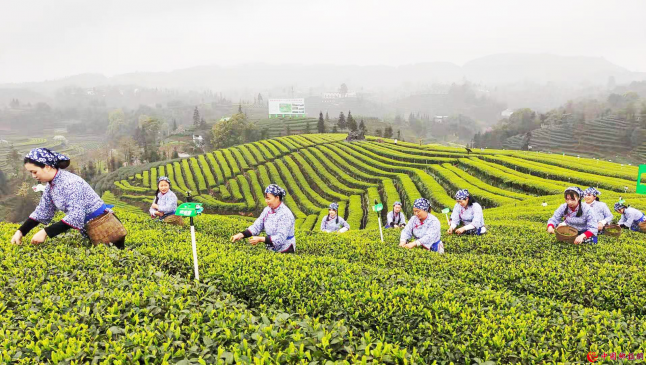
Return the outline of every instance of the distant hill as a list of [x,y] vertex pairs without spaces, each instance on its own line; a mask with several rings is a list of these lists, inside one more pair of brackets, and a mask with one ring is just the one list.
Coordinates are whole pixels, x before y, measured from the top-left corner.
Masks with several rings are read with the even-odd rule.
[[[585,123],[577,127],[570,123],[532,130],[529,144],[533,151],[539,151],[557,153],[575,154],[584,157],[598,158],[602,160],[609,160],[637,164],[646,160],[646,142],[641,142],[636,136],[643,134],[644,130],[616,116],[605,116]],[[525,138],[525,134],[519,134],[506,139],[503,147],[507,149],[521,149]],[[586,131],[578,134],[577,131]]]
[[71,76],[63,79],[29,83],[0,85],[0,88],[26,88],[41,92],[48,92],[67,85],[86,87],[105,85],[135,85],[147,87],[190,89],[212,89],[219,90],[253,88],[266,88],[284,85],[295,85],[299,87],[322,86],[335,87],[344,82],[360,88],[396,88],[405,84],[420,85],[459,82],[466,80],[494,85],[524,82],[544,83],[548,82],[578,84],[585,82],[596,85],[604,85],[612,75],[619,84],[637,80],[646,80],[646,73],[629,71],[602,58],[588,57],[571,57],[543,54],[527,54],[511,53],[492,55],[473,60],[462,66],[447,62],[433,62],[405,65],[396,67],[375,65],[364,66],[342,65],[306,65],[298,64],[284,65],[250,64],[228,67],[213,65],[199,66],[167,72],[142,72],[122,74],[111,77],[95,74],[86,74]]

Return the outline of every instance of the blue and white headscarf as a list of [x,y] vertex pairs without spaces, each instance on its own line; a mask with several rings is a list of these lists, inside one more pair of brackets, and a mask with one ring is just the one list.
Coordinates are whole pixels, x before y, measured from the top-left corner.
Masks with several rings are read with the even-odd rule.
[[428,212],[430,208],[430,203],[427,199],[423,198],[419,198],[415,200],[414,204],[414,208],[420,209]]
[[463,190],[458,190],[455,195],[455,199],[458,200],[462,200],[467,199],[470,195],[467,189],[461,189]]
[[572,191],[576,192],[579,196],[581,198],[582,198],[584,194],[583,190],[578,187],[569,187],[563,192]]
[[157,183],[158,186],[161,181],[165,181],[169,184],[169,188],[172,185],[170,179],[168,177],[164,176],[160,176],[159,178],[158,176]]
[[397,206],[398,204],[401,208],[402,204],[402,203],[398,201],[395,201],[393,205],[393,207]]
[[618,212],[619,210],[620,209],[624,209],[628,207],[623,203],[619,202],[618,202],[614,204],[614,210]]
[[266,187],[266,188],[264,192],[266,194],[268,193],[277,196],[281,197],[281,199],[286,195],[286,191],[282,188],[279,186],[275,184],[271,184]]
[[340,206],[336,203],[331,203],[329,207],[329,209],[334,209],[332,210],[338,211],[339,207]]
[[33,148],[25,157],[48,166],[59,168],[59,167],[64,168],[68,166],[61,166],[60,162],[70,161],[70,158],[66,156],[56,152],[50,150],[46,148]]
[[596,197],[597,196],[601,195],[601,192],[597,190],[597,189],[593,187],[589,187],[584,191],[584,195],[592,195]]

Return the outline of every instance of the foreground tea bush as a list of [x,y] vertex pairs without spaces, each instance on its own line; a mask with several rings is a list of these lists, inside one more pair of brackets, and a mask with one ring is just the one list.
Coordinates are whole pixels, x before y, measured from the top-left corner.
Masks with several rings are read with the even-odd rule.
[[[2,267],[0,298],[0,361],[4,363],[16,362],[25,363],[134,363],[304,363],[334,361],[359,362],[363,360],[392,363],[422,362],[418,356],[404,348],[372,338],[367,334],[353,333],[342,321],[326,323],[306,317],[267,309],[253,311],[231,296],[221,292],[216,283],[207,282],[197,285],[180,277],[170,276],[154,264],[150,258],[133,251],[120,251],[107,247],[89,248],[77,245],[75,235],[53,241],[41,247],[6,245],[16,225],[0,224]],[[147,221],[128,223],[130,229],[135,225],[153,228]]]

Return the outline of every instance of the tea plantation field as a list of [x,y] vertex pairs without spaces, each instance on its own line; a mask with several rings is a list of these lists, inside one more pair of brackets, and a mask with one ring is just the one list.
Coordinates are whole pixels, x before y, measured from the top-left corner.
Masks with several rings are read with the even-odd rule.
[[[40,246],[13,246],[9,242],[18,225],[0,223],[0,362],[33,363],[343,363],[583,363],[588,353],[643,353],[646,346],[646,270],[646,240],[643,234],[625,231],[619,238],[601,236],[598,245],[567,245],[544,232],[547,219],[563,200],[562,190],[569,185],[596,186],[609,206],[621,196],[633,206],[646,211],[646,196],[635,194],[636,167],[554,155],[513,151],[475,151],[468,155],[464,149],[373,140],[352,143],[342,142],[343,135],[324,134],[282,137],[234,147],[164,165],[118,182],[103,198],[112,204],[129,231],[126,251],[90,246],[74,231]],[[417,197],[427,197],[446,231],[447,223],[440,209],[454,206],[453,192],[466,187],[482,204],[489,233],[480,237],[443,236],[446,254],[398,248],[398,231],[385,230],[385,243],[380,242],[377,215],[368,209],[376,198],[388,209],[394,200],[401,200],[408,216]],[[229,237],[250,225],[247,217],[263,209],[262,188],[270,182],[279,184],[288,190],[287,204],[297,217],[296,255],[279,255],[242,242],[230,243]],[[189,229],[155,223],[144,212],[154,192],[156,176],[170,176],[176,193],[191,189],[210,212],[196,219],[201,282],[194,283]],[[340,202],[342,214],[353,228],[343,235],[318,233],[319,221],[331,201]]]

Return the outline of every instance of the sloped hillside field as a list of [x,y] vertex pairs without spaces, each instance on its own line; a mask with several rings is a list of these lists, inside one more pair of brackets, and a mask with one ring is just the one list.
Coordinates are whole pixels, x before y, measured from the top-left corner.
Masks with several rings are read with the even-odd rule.
[[[112,204],[128,230],[127,251],[91,246],[74,231],[39,246],[9,244],[17,225],[0,223],[0,363],[258,363],[421,363],[583,363],[589,352],[636,356],[646,349],[646,235],[625,230],[619,238],[600,236],[598,245],[572,245],[559,242],[545,231],[546,221],[563,201],[562,190],[571,185],[598,187],[609,206],[621,197],[634,207],[646,211],[646,196],[635,194],[636,167],[564,156],[514,151],[481,151],[371,139],[354,143],[343,142],[343,135],[324,134],[281,137],[242,145],[158,167],[115,183],[103,199]],[[408,217],[415,198],[428,197],[444,231],[448,225],[441,209],[454,206],[453,193],[466,187],[484,207],[488,234],[478,237],[443,236],[446,254],[398,248],[398,231],[384,230],[385,243],[380,241],[378,216],[370,209],[375,199],[386,206],[381,220],[394,201],[400,200]],[[229,236],[246,228],[263,207],[262,188],[271,182],[280,184],[289,191],[286,203],[297,217],[296,255],[276,254],[243,242],[230,243]],[[189,228],[152,222],[145,210],[153,198],[156,176],[169,176],[181,201],[190,189],[209,213],[195,218],[201,281],[194,282]],[[340,202],[340,212],[353,228],[343,235],[319,233],[320,220],[330,202]]]

